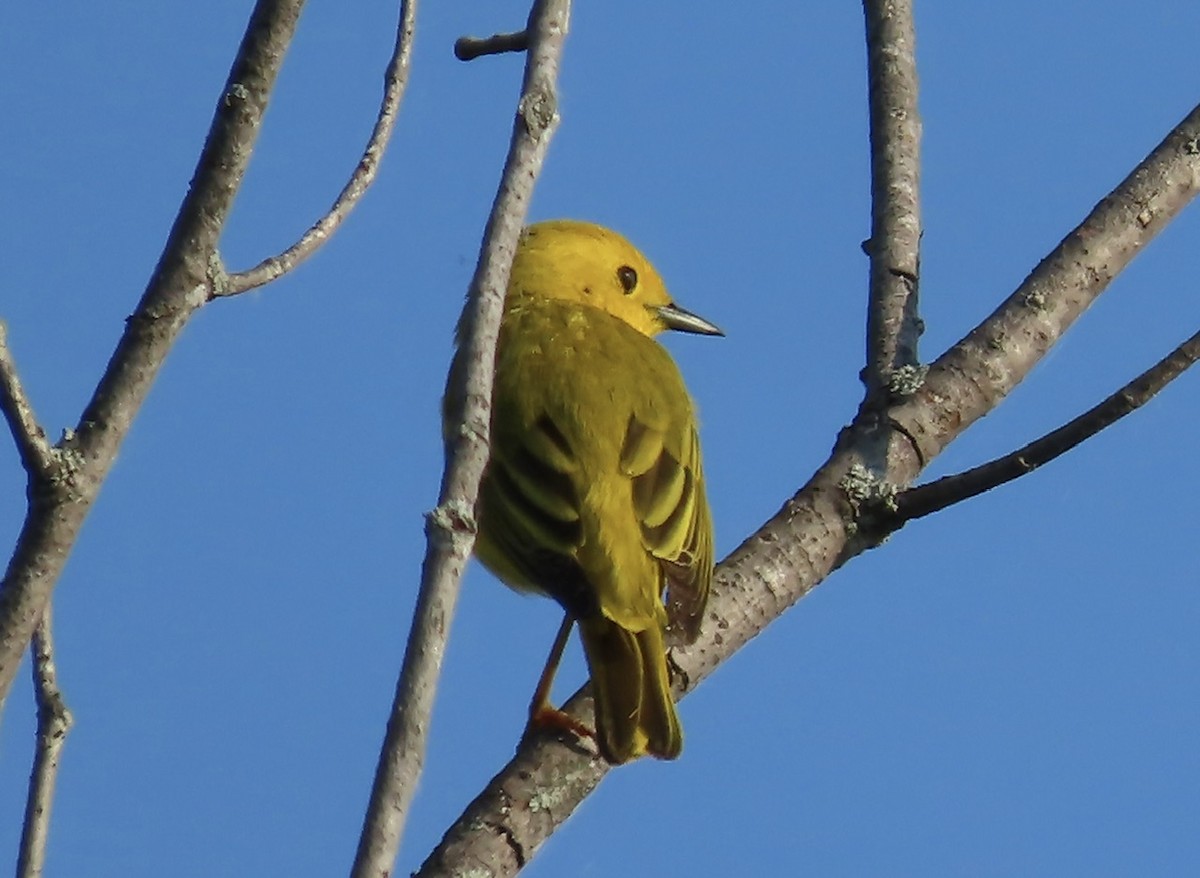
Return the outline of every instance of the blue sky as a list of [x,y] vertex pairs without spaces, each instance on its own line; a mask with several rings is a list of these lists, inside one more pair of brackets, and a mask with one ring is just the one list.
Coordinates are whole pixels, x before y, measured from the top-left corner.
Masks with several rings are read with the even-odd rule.
[[[527,8],[507,2],[428,5],[422,10],[412,82],[378,186],[319,256],[269,289],[207,307],[190,325],[163,371],[89,520],[55,596],[61,678],[78,723],[67,744],[52,837],[50,875],[106,875],[341,874],[351,861],[405,637],[423,546],[421,514],[434,505],[441,464],[437,409],[453,331],[507,144],[522,58],[452,59],[454,38],[518,27]],[[721,669],[682,705],[687,748],[678,763],[643,762],[617,770],[534,860],[528,875],[717,875],[765,870],[834,875],[1184,874],[1200,857],[1199,592],[1192,539],[1197,522],[1196,375],[1187,374],[1145,409],[1034,476],[910,527],[840,571]],[[869,201],[862,21],[858,4],[782,4],[738,14],[727,4],[614,2],[577,9],[562,75],[562,120],[530,216],[588,218],[622,229],[655,261],[680,303],[720,324],[728,338],[669,340],[702,410],[706,467],[721,556],[772,514],[824,458],[860,399]],[[94,4],[74,2],[7,7],[0,18],[0,103],[4,113],[1,316],[42,421],[53,435],[76,421],[153,266],[188,180],[251,4]],[[924,138],[923,354],[930,360],[982,318],[1197,102],[1200,6],[1176,1],[1013,3],[921,3],[917,20]],[[356,160],[373,118],[396,13],[386,4],[313,3],[303,19],[222,250],[236,270],[286,246],[328,205]],[[408,874],[511,752],[559,612],[550,602],[513,595],[475,566],[466,579],[434,719],[432,747],[396,874]],[[953,472],[1010,450],[1087,409],[1200,326],[1200,216],[1193,207],[1148,248],[1023,386],[936,462],[932,474]],[[25,672],[0,727],[0,861],[15,854],[34,718]],[[0,535],[10,542],[24,514],[24,478],[10,443],[0,443]],[[565,695],[585,676],[576,652],[559,681]]]

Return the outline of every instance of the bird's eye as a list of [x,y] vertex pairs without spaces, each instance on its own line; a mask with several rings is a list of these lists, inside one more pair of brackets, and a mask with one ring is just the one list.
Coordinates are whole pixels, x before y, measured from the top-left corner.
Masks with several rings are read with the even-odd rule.
[[638,280],[638,276],[636,271],[632,266],[624,265],[617,269],[617,277],[626,295],[631,294],[637,286]]

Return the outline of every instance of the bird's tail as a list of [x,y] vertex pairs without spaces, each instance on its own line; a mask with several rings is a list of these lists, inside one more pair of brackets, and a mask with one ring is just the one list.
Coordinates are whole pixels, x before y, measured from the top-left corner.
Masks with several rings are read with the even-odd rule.
[[671,692],[667,669],[663,631],[654,622],[643,631],[633,632],[602,616],[579,621],[581,638],[592,681],[597,741],[602,756],[611,763],[620,765],[646,753],[662,759],[675,759],[682,751],[682,733]]

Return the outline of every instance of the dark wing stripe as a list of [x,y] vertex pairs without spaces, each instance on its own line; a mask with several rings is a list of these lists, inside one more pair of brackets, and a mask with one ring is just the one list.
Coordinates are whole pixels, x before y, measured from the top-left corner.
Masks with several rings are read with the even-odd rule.
[[489,478],[492,482],[490,496],[502,509],[489,510],[489,518],[499,521],[508,514],[519,523],[519,527],[514,523],[513,530],[523,530],[527,536],[526,543],[530,546],[540,546],[552,552],[570,554],[582,539],[582,530],[578,514],[571,509],[571,517],[561,517],[546,508],[546,493],[539,490],[527,491],[528,484],[505,460],[493,458],[489,465]]
[[512,451],[512,460],[501,459],[509,477],[531,504],[547,515],[561,521],[579,521],[579,498],[572,479],[568,473],[555,468],[522,444]]
[[578,617],[593,615],[599,612],[595,593],[575,558],[568,554],[561,554],[529,544],[529,534],[514,527],[517,522],[515,518],[500,516],[497,524],[488,529],[488,539],[516,572],[519,579],[511,583],[517,587],[528,587],[554,598],[566,609]]
[[528,444],[531,454],[543,461],[549,468],[565,473],[573,471],[576,465],[574,453],[567,438],[549,416],[542,414],[524,440]]

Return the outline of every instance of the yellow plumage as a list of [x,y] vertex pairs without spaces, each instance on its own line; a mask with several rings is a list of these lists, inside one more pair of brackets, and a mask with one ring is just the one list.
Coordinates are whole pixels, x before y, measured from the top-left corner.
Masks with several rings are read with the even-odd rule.
[[[668,329],[720,335],[718,328],[674,305],[655,269],[624,237],[597,225],[573,221],[551,221],[524,230],[515,259],[497,349],[490,462],[480,489],[476,554],[506,585],[555,597],[571,620],[577,622],[593,683],[597,743],[604,758],[618,764],[646,753],[668,759],[679,755],[683,739],[670,690],[665,654],[667,629],[689,642],[697,635],[713,568],[712,524],[704,490],[694,406],[673,359],[651,336]],[[548,708],[545,676],[530,716]],[[451,374],[465,366],[456,355]]]

